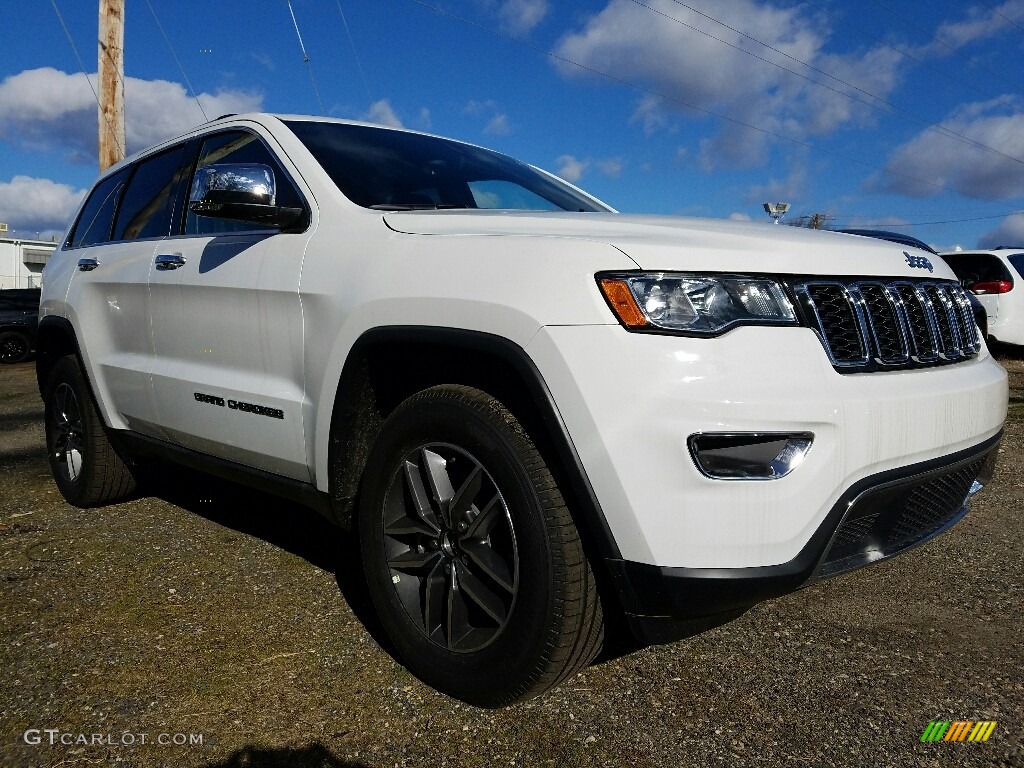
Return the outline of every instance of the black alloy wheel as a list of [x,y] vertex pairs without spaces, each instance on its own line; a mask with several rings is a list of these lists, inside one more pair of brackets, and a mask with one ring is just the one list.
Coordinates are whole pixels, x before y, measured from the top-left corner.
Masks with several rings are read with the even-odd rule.
[[440,385],[418,392],[399,405],[385,420],[370,455],[360,489],[358,534],[369,590],[378,615],[400,661],[417,677],[440,691],[479,707],[499,707],[539,695],[568,679],[597,655],[605,637],[603,615],[594,577],[573,520],[544,457],[514,415],[500,402],[481,390],[461,385]]
[[502,632],[514,607],[518,583],[519,560],[512,520],[504,498],[491,476],[476,458],[454,445],[430,444],[416,448],[405,457],[392,481],[384,502],[385,520],[383,531],[392,584],[406,611],[431,641],[453,652],[471,652],[487,646]]
[[0,364],[13,364],[23,362],[30,357],[32,348],[29,338],[24,334],[17,331],[5,331],[0,334]]
[[69,504],[84,508],[116,503],[132,496],[136,488],[136,481],[129,467],[110,443],[77,360],[73,355],[57,360],[50,372],[44,394],[46,443],[49,460],[56,485]]

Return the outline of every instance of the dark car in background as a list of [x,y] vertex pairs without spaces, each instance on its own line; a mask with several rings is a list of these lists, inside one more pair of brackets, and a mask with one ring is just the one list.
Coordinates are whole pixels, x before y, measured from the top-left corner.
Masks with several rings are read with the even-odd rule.
[[35,349],[40,297],[40,289],[10,289],[0,291],[0,363],[5,364],[18,363],[30,359]]

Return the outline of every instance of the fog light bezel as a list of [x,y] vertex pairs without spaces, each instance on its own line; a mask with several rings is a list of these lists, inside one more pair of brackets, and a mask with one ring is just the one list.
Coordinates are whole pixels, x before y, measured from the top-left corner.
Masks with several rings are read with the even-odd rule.
[[[790,475],[804,462],[812,447],[815,435],[811,432],[777,432],[753,431],[749,432],[732,431],[728,432],[701,432],[690,435],[687,439],[687,446],[694,465],[703,476],[715,480],[756,482],[778,480]],[[749,468],[746,472],[738,465],[730,470],[709,461],[708,452],[734,449],[739,453],[745,449],[756,451],[757,447],[782,441],[786,444],[768,461],[761,459],[761,472],[755,471],[759,461],[752,458],[748,459]],[[736,456],[736,462],[743,461],[743,456]],[[790,452],[790,456],[783,458],[785,452]],[[709,445],[709,441],[718,443]]]

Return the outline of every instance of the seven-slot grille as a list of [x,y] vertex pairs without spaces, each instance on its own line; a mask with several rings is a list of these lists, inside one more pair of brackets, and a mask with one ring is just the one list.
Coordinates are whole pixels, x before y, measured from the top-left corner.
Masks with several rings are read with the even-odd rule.
[[794,287],[818,332],[833,365],[842,372],[885,370],[952,363],[974,357],[981,349],[981,341],[967,293],[958,283],[937,281],[823,280],[798,283]]

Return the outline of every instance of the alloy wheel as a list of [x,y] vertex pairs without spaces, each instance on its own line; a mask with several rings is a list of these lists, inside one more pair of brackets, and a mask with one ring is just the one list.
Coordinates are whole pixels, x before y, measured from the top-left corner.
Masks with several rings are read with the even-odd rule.
[[506,626],[514,606],[518,590],[519,560],[514,528],[506,502],[490,473],[469,453],[453,445],[432,442],[408,453],[395,471],[384,502],[384,538],[385,554],[392,582],[401,603],[420,631],[436,644],[455,652],[475,652],[493,642]]
[[84,435],[81,410],[77,396],[70,385],[63,383],[56,388],[53,397],[53,442],[52,451],[58,467],[70,482],[74,482],[78,480],[82,470],[84,455]]

